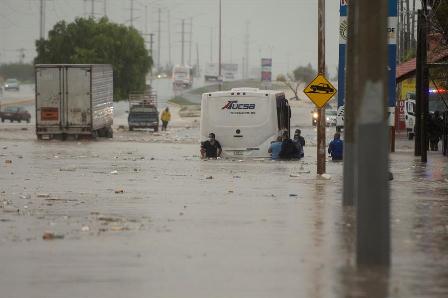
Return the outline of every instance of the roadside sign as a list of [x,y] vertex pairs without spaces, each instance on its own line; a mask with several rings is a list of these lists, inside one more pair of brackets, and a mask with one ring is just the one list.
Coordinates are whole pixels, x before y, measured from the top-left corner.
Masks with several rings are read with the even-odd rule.
[[304,89],[304,92],[309,98],[318,108],[322,108],[336,93],[336,88],[326,79],[324,75],[320,74]]

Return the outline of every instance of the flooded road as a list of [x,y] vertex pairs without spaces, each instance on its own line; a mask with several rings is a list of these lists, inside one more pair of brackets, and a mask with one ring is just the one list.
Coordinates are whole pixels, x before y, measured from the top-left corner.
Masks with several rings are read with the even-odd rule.
[[391,155],[391,168],[395,178],[391,183],[392,266],[390,270],[355,268],[355,231],[354,210],[341,208],[342,163],[327,162],[327,171],[332,177],[329,181],[315,176],[315,148],[311,139],[315,129],[308,127],[302,130],[310,144],[305,149],[306,159],[296,162],[249,161],[229,160],[200,161],[194,130],[189,132],[192,141],[175,140],[175,136],[186,132],[178,127],[171,132],[172,141],[158,143],[150,140],[128,141],[136,135],[122,132],[123,139],[74,142],[39,142],[34,140],[31,129],[23,131],[14,125],[14,132],[0,131],[0,278],[2,297],[243,297],[448,297],[448,174],[447,159],[440,154],[429,153],[429,164],[423,165],[413,157],[406,140],[402,140],[398,152]]

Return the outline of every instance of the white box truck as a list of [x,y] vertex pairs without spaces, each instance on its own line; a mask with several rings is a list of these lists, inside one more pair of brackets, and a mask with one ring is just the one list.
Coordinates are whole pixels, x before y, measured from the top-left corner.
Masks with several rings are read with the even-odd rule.
[[202,97],[200,131],[201,141],[205,141],[210,133],[214,133],[222,148],[224,157],[269,157],[268,149],[271,142],[286,131],[289,133],[290,127],[290,119],[291,113],[289,104],[283,92],[268,90],[260,90],[256,88],[235,88],[229,91],[224,91],[208,93],[204,93]]
[[104,65],[88,64],[84,65],[64,64],[41,64],[35,66],[36,132],[38,139],[64,138],[69,135],[75,137],[88,136],[95,138],[98,136],[112,138],[113,134],[112,126],[113,122],[113,71],[111,65]]

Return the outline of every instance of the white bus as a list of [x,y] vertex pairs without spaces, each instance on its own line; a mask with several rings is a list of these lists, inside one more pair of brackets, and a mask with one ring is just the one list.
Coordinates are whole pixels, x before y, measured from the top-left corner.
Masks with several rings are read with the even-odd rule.
[[221,145],[223,150],[222,157],[269,157],[268,149],[271,142],[287,130],[289,136],[290,126],[290,119],[291,113],[289,104],[283,92],[268,90],[260,90],[256,88],[235,88],[229,91],[225,91],[206,93],[202,94],[200,132],[201,136],[201,141],[205,141],[210,133],[215,133],[217,139]]

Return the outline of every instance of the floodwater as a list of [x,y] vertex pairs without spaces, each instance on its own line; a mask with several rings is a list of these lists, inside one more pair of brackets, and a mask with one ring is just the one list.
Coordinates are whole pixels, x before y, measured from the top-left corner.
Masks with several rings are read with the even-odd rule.
[[[355,268],[355,230],[354,209],[341,207],[342,163],[327,162],[327,171],[331,176],[330,181],[315,176],[315,147],[311,145],[305,148],[306,159],[296,162],[221,160],[201,161],[198,156],[198,145],[171,141],[163,143],[108,140],[74,142],[38,141],[14,124],[15,132],[0,130],[0,282],[1,298],[27,297],[45,298],[56,297],[270,297],[448,297],[448,159],[431,151],[428,165],[423,165],[414,158],[406,140],[400,140],[397,152],[391,155],[391,169],[395,178],[391,183],[392,264],[389,271],[379,268]],[[46,231],[64,239],[42,240]],[[305,136],[312,136],[314,128],[302,128]]]

